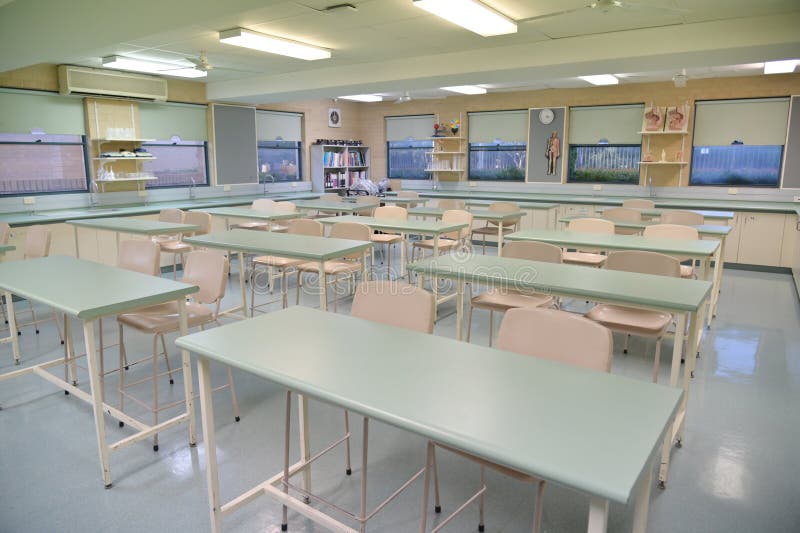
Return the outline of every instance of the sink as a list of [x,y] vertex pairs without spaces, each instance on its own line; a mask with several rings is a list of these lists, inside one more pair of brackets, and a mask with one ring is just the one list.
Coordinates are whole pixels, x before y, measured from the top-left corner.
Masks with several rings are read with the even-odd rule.
[[37,215],[47,217],[60,218],[81,217],[114,213],[120,210],[119,208],[101,208],[99,209],[87,209],[65,210],[52,211],[41,213],[37,213]]

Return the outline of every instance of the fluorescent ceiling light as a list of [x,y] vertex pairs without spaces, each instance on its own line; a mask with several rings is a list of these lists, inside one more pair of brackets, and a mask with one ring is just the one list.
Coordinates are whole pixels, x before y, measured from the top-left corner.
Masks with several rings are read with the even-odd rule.
[[423,9],[433,14],[485,37],[513,33],[517,33],[517,25],[514,21],[476,0],[414,0],[414,5]]
[[799,60],[792,60],[772,61],[764,63],[764,74],[792,73],[793,72],[798,61]]
[[355,101],[362,102],[380,102],[384,99],[381,96],[373,94],[356,94],[358,95],[339,96],[338,98],[342,99]]
[[327,59],[331,57],[331,50],[299,42],[272,36],[241,28],[227,30],[219,33],[219,40],[223,43],[275,54],[307,60]]
[[101,59],[104,67],[125,70],[182,77],[192,78],[207,77],[207,72],[183,65],[172,64],[139,59],[122,56],[107,56]]
[[612,75],[608,74],[602,74],[604,75],[579,76],[579,78],[590,83],[594,85],[614,85],[619,84],[618,78]]
[[475,95],[488,93],[486,89],[482,87],[471,85],[462,85],[464,86],[459,86],[441,87],[442,90],[463,94],[470,95]]

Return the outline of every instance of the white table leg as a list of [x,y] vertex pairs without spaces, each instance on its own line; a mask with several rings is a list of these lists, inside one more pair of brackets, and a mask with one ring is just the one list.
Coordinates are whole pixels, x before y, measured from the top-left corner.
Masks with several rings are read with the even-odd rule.
[[76,254],[76,258],[80,258],[79,241],[78,230],[78,226],[73,226],[74,234],[75,250]]
[[[196,436],[196,421],[194,403],[193,381],[190,355],[188,350],[181,349],[186,411],[188,415],[189,437],[189,442],[190,446],[195,446],[197,441]],[[178,299],[180,335],[184,336],[188,334],[188,317],[186,309],[186,302],[184,298]]]
[[14,306],[12,292],[4,291],[3,293],[7,308],[9,327],[9,335],[8,340],[12,345],[12,351],[15,365],[20,365],[20,353]]
[[325,273],[325,265],[324,260],[318,263],[319,279],[320,303],[320,309],[323,311],[327,311],[327,281]]
[[406,253],[407,235],[402,233],[401,234],[401,239],[400,246],[401,244],[400,259],[400,269],[399,278],[401,279],[405,274]]
[[714,255],[713,281],[712,286],[712,292],[710,302],[710,308],[707,317],[707,327],[710,328],[713,319],[717,313],[717,306],[720,288],[724,257],[723,252],[724,254],[723,248],[726,237],[724,237],[719,241],[720,244]]
[[635,492],[635,503],[632,529],[632,533],[646,533],[648,516],[650,495],[652,483],[652,473],[653,469],[651,463],[646,466],[646,472],[639,484]]
[[[311,456],[310,448],[309,423],[308,402],[304,395],[298,394],[298,412],[299,434],[299,441],[301,457],[302,461],[307,463]],[[303,487],[307,492],[311,492],[312,488],[311,479],[311,465],[308,465],[303,472]]]
[[111,488],[112,482],[109,460],[110,451],[106,439],[106,430],[103,406],[101,396],[101,381],[94,334],[95,328],[95,321],[86,321],[83,326],[91,396],[95,425],[97,442],[103,482],[106,488]]
[[202,425],[205,448],[206,468],[206,478],[212,533],[222,532],[222,517],[219,493],[219,483],[215,436],[215,429],[210,372],[208,359],[199,355],[197,363],[198,368]]
[[502,256],[503,237],[504,237],[503,226],[503,222],[504,221],[500,220],[498,226],[498,245],[497,256],[500,257]]
[[463,313],[464,299],[465,281],[462,279],[458,279],[456,289],[457,293],[456,308],[456,318],[457,322],[456,326],[457,330],[457,340],[461,341],[463,338]]
[[587,533],[606,533],[607,529],[608,513],[609,504],[608,500],[598,497],[592,496],[590,502],[588,522]]
[[[432,291],[434,298],[434,323],[437,319],[438,313],[438,277],[434,275],[431,278]],[[434,238],[433,257],[438,259],[439,253],[439,240],[440,234],[436,233],[438,234],[434,234]]]
[[[680,363],[683,350],[683,345],[687,323],[687,314],[675,314],[676,324],[670,378],[670,386],[677,388],[680,374]],[[662,448],[662,455],[659,474],[659,482],[662,487],[666,484],[668,474],[671,450],[672,446],[673,431],[670,429],[666,431]]]
[[243,316],[246,318],[248,317],[247,308],[246,291],[245,282],[245,256],[243,252],[238,252],[238,263],[240,291],[242,311]]

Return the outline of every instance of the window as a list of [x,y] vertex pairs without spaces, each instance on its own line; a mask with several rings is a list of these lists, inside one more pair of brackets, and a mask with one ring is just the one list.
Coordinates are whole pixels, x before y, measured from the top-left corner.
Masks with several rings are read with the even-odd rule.
[[85,137],[80,135],[52,135],[14,134],[2,133],[0,137],[0,194],[7,195],[59,192],[79,192],[88,190]]
[[256,124],[258,144],[258,170],[259,182],[279,181],[277,182],[296,181],[302,179],[302,114],[257,110],[256,115]]
[[142,162],[142,170],[156,176],[158,180],[145,183],[147,188],[157,188],[180,187],[194,185],[208,185],[207,158],[207,143],[203,141],[184,141],[177,139],[173,141],[157,141],[144,143],[142,147],[152,154],[155,160]]
[[416,115],[410,116],[386,117],[387,161],[387,177],[394,179],[431,179],[431,175],[424,170],[430,166],[430,153],[433,148],[433,142],[430,138],[433,133],[434,115]]
[[639,163],[641,159],[641,138],[640,131],[644,106],[640,104],[628,105],[579,107],[570,108],[568,162],[567,183],[578,183],[638,184],[640,180]]
[[523,110],[508,111],[484,112],[468,113],[469,141],[468,179],[473,180],[524,181],[527,156],[527,112]]
[[696,102],[690,185],[705,186],[730,186],[779,187],[782,161],[788,121],[789,98],[767,98],[761,99]]
[[277,181],[281,182],[288,181],[296,181],[301,179],[301,143],[297,141],[258,141],[258,152],[259,182],[272,181],[271,176]]

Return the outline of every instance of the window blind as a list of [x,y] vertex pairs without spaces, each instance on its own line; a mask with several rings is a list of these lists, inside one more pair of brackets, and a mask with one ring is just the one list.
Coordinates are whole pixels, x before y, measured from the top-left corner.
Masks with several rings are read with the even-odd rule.
[[256,119],[257,139],[260,141],[272,141],[280,139],[286,141],[302,141],[302,121],[303,115],[298,113],[293,113],[266,111],[256,111]]
[[84,111],[82,99],[64,96],[16,91],[0,91],[0,133],[25,133],[29,134],[34,130],[40,130],[47,134],[61,134],[84,135],[85,131]]
[[434,132],[433,126],[434,122],[434,115],[418,115],[412,116],[386,117],[386,141],[402,141],[410,139],[420,140],[430,138]]
[[170,140],[174,135],[188,141],[207,141],[207,107],[202,105],[145,103],[139,103],[140,134],[144,139]]
[[720,146],[729,145],[735,140],[740,140],[746,145],[784,145],[786,139],[789,107],[789,98],[767,98],[761,99],[706,101],[696,101],[693,144],[697,146]]
[[571,107],[569,114],[569,144],[597,145],[601,139],[607,140],[609,144],[641,144],[642,140],[640,134],[643,116],[644,104],[630,105],[597,106],[585,107]]
[[468,113],[469,143],[491,143],[498,139],[502,141],[523,144],[527,144],[528,122],[528,110],[515,110],[510,111],[478,112]]

